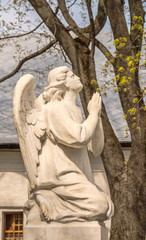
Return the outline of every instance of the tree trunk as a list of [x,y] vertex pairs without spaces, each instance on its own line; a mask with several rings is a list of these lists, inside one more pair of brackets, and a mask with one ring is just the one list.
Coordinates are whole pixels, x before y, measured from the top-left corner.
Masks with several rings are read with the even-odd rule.
[[[117,175],[115,175],[111,172],[107,161],[106,167],[107,175],[110,187],[111,197],[114,203],[115,209],[115,214],[112,220],[111,236],[110,240],[130,240],[128,239],[137,240],[145,240],[146,226],[146,203],[145,199],[146,195],[146,153],[145,136],[145,131],[146,130],[142,129],[141,137],[141,141],[137,141],[137,138],[132,140],[132,145],[130,157],[128,162],[123,163],[123,167],[120,172],[117,168]],[[113,157],[113,161],[118,161],[117,158],[118,156],[112,151]]]
[[[138,221],[136,213],[134,213],[132,203],[134,204],[135,197],[133,191],[134,181],[132,182],[131,178],[127,172],[127,167],[124,163],[124,157],[121,148],[120,144],[113,131],[110,125],[104,107],[103,109],[103,124],[105,136],[105,143],[104,150],[102,155],[103,161],[106,171],[110,186],[111,186],[111,197],[114,203],[115,207],[115,216],[113,217],[112,224],[111,239],[114,240],[120,239],[125,240],[129,239],[128,237],[132,236],[131,239],[137,240],[141,238],[135,238],[144,233]],[[92,65],[92,77],[91,72],[90,51],[87,46],[83,45],[78,42],[77,45],[77,51],[79,64],[78,65],[78,69],[75,69],[75,72],[79,72],[82,82],[84,86],[84,91],[82,101],[87,108],[87,104],[93,93],[95,89],[91,86],[91,79],[95,78],[95,69]],[[135,233],[132,229],[132,235],[130,229],[135,228]],[[88,109],[83,109],[86,111]]]
[[[121,180],[117,182],[117,178],[113,183],[113,188],[111,192],[112,198],[114,202],[115,210],[115,214],[112,220],[111,238],[109,239],[114,240],[126,240],[130,239],[135,240],[144,240],[145,238],[145,233],[138,214],[138,199],[140,199],[140,189],[135,189],[135,180],[132,175],[134,175],[131,173],[129,177],[128,171],[126,174],[126,172],[121,176]],[[129,171],[131,170],[130,168]]]
[[[146,206],[144,196],[145,196],[145,192],[143,184],[145,181],[145,166],[146,157],[144,139],[144,134],[140,134],[143,136],[141,138],[135,137],[140,140],[134,144],[134,139],[133,142],[129,162],[129,164],[125,162],[121,146],[110,125],[109,120],[105,111],[104,106],[102,114],[105,139],[105,144],[103,152],[102,157],[110,187],[112,201],[114,202],[115,210],[115,214],[112,219],[111,240],[130,240],[128,239],[137,240],[145,240],[146,218]],[[82,47],[78,45],[78,53],[80,64],[78,64],[78,69],[76,70],[79,74],[84,85],[84,98],[82,99],[87,108],[87,103],[95,90],[91,83],[91,79],[95,79],[96,75],[94,65],[91,65],[90,56],[90,51],[86,46]],[[145,125],[143,121],[142,126]],[[92,68],[92,74],[90,73]]]
[[75,41],[76,50],[76,54],[78,62],[77,66],[78,67],[73,69],[76,74],[81,77],[81,81],[84,87],[81,93],[80,94],[82,105],[86,116],[88,115],[87,108],[88,103],[90,100],[94,92],[97,85],[96,84],[94,85],[91,84],[91,80],[96,80],[96,77],[95,64],[91,59],[90,54],[91,52],[89,48],[81,39],[77,38],[73,41]]

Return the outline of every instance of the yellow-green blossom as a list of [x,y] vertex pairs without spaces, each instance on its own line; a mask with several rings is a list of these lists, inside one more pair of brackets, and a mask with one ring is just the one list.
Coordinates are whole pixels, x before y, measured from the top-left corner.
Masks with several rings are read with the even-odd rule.
[[140,24],[136,24],[131,27],[131,31],[136,30],[143,31],[143,26]]
[[131,115],[135,115],[136,113],[136,108],[132,108],[128,110],[128,113]]
[[126,119],[127,118],[127,114],[124,114],[123,117],[123,119]]
[[93,85],[98,83],[97,82],[96,80],[91,80],[91,84]]
[[118,92],[122,89],[119,87],[115,87],[114,90],[116,92]]
[[127,42],[127,38],[123,37],[120,37],[119,40],[125,42]]
[[123,72],[125,70],[124,67],[119,67],[118,70],[119,72]]
[[129,61],[133,59],[133,57],[132,56],[128,56],[127,58],[126,56],[126,61]]
[[110,63],[109,61],[105,61],[107,62],[103,65],[106,67],[108,67]]
[[128,80],[131,81],[132,79],[132,77],[128,77]]
[[143,18],[140,16],[134,16],[133,19],[135,21],[144,23],[143,22]]
[[120,75],[119,74],[115,76],[116,81],[118,81],[120,79]]
[[136,57],[140,57],[141,53],[141,51],[138,51],[136,55]]
[[134,66],[134,62],[132,60],[128,62],[127,65],[130,67]]
[[119,39],[116,39],[112,42],[116,45],[119,43]]
[[146,64],[146,60],[141,64],[145,66]]
[[120,79],[119,85],[123,85],[128,83],[128,79],[127,76],[122,76]]
[[106,57],[109,57],[110,55],[107,51],[105,54]]
[[108,61],[112,64],[115,62],[114,58],[112,58]]
[[130,70],[130,73],[135,73],[136,69],[136,67],[132,67],[134,68],[130,68],[129,72]]
[[134,20],[138,20],[139,17],[138,16],[134,16],[133,19]]
[[127,92],[127,88],[124,88],[123,91],[126,92]]
[[120,43],[117,47],[117,49],[119,49],[125,46],[125,43]]
[[99,94],[100,91],[100,88],[96,88],[96,90]]
[[136,58],[137,59],[134,59],[135,64],[138,64],[139,62],[140,61]]
[[134,98],[132,102],[135,103],[137,103],[139,99],[138,98]]

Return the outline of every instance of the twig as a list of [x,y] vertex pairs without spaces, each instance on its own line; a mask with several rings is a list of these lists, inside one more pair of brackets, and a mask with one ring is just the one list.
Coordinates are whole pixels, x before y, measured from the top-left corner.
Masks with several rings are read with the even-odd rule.
[[21,60],[20,61],[17,66],[12,72],[5,76],[0,79],[0,82],[2,82],[16,74],[24,63],[29,60],[36,57],[37,56],[43,53],[52,47],[57,41],[55,38],[54,40],[53,40],[47,45],[41,49],[34,53],[26,57]]
[[105,55],[103,56],[107,56],[106,57],[109,61],[113,60],[113,63],[112,63],[114,66],[115,59],[113,55],[111,53],[99,40],[95,39],[95,46]]
[[29,34],[33,32],[39,28],[43,23],[42,21],[39,25],[29,32],[22,34],[10,36],[8,36],[0,38],[0,40],[3,40],[13,38],[17,38],[28,35]]
[[86,0],[86,3],[88,11],[90,21],[91,29],[90,38],[91,36],[91,45],[92,43],[91,48],[91,59],[94,60],[95,46],[95,30],[93,16],[91,5],[91,0]]
[[74,2],[70,5],[69,5],[68,9],[73,6],[76,2],[78,0],[74,0]]

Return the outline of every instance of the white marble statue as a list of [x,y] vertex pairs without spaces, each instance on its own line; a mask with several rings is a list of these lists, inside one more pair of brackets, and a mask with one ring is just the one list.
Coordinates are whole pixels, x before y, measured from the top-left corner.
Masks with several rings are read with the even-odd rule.
[[77,95],[83,87],[78,76],[77,77],[68,67],[64,66],[53,69],[48,76],[48,86],[40,96],[36,98],[34,92],[34,79],[32,75],[24,75],[18,82],[15,89],[13,105],[14,118],[17,131],[22,154],[30,183],[30,195],[27,204],[27,208],[35,219],[37,212],[32,210],[38,208],[42,220],[47,222],[54,221],[63,223],[75,221],[103,221],[110,218],[113,214],[113,205],[109,197],[95,185],[92,175],[87,148],[92,152],[94,156],[100,155],[103,148],[104,141],[102,125],[100,116],[101,108],[101,98],[98,93],[94,94],[88,105],[88,110],[89,114],[86,120],[83,121],[80,108],[76,104]]

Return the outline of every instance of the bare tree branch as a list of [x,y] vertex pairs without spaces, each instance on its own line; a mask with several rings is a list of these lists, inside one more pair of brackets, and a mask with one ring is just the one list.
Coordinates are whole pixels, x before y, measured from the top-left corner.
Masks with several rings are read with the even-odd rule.
[[68,61],[66,54],[65,54],[63,49],[60,45],[60,49],[66,63],[70,65],[72,64]]
[[104,26],[106,22],[107,18],[106,10],[104,2],[104,0],[99,0],[98,7],[98,12],[94,22],[95,30],[95,36],[99,33]]
[[[81,37],[81,39],[85,37],[89,37],[86,35],[92,32],[91,26],[90,25],[84,28],[79,28],[76,23],[70,15],[68,9],[70,6],[67,8],[65,1],[66,0],[58,0],[59,7],[66,21],[69,25],[69,29],[71,29],[77,36]],[[94,21],[95,29],[95,35],[97,35],[101,30],[105,24],[107,18],[106,11],[104,3],[104,0],[99,0],[98,8],[98,12],[96,17]],[[73,4],[76,2],[75,0]]]
[[70,15],[68,10],[66,6],[65,0],[58,0],[59,7],[62,13],[62,14],[66,21],[69,25],[70,26],[73,28],[75,33],[77,33],[78,36],[79,31],[77,31],[77,28],[79,30],[79,28],[76,23]]
[[91,5],[91,0],[86,0],[86,3],[88,11],[89,19],[90,19],[91,31],[90,35],[91,39],[91,44],[92,42],[91,49],[91,58],[94,62],[95,45],[95,30],[93,16]]
[[16,74],[25,62],[33,58],[34,58],[39,55],[43,53],[52,47],[57,41],[55,38],[54,40],[53,40],[47,45],[41,49],[34,53],[33,53],[26,57],[21,60],[20,61],[17,66],[12,72],[5,76],[0,79],[0,82],[2,82]]
[[120,37],[126,37],[128,42],[126,43],[130,44],[130,40],[128,28],[126,20],[123,9],[123,1],[119,0],[115,0],[109,1],[111,0],[104,0],[105,5],[107,14],[108,15],[112,30],[113,31],[114,39],[116,39]]
[[59,10],[59,6],[57,6],[55,10],[55,15],[57,15]]
[[43,21],[55,37],[63,47],[65,51],[73,65],[73,68],[76,68],[77,62],[77,58],[75,45],[74,41],[72,37],[69,33],[66,28],[63,24],[55,14],[52,10],[50,6],[46,0],[38,0],[40,1],[34,0],[28,0],[42,19]]
[[78,0],[74,0],[74,2],[73,3],[69,5],[68,9],[72,7],[76,2]]
[[111,53],[99,40],[95,39],[95,45],[104,55],[108,60],[112,62],[113,66],[114,65],[115,59],[114,57]]
[[[130,35],[132,42],[133,45],[136,46],[136,51],[139,51],[141,48],[142,44],[142,40],[144,24],[144,10],[142,4],[142,2],[140,1],[128,0],[129,4],[131,20],[131,31]],[[132,26],[133,28],[135,24],[140,24],[138,25],[142,27],[142,29],[140,29],[140,30],[136,28],[132,30]],[[141,17],[141,22],[139,18],[138,22],[133,18],[136,17]]]
[[39,25],[30,31],[26,33],[17,35],[8,36],[0,38],[0,40],[10,39],[13,38],[17,38],[28,35],[32,33],[40,27],[43,23],[42,21]]

